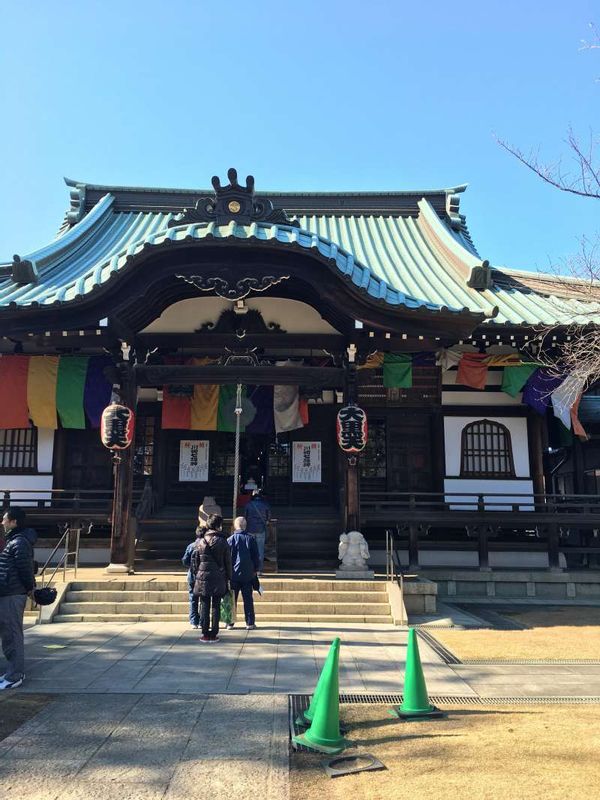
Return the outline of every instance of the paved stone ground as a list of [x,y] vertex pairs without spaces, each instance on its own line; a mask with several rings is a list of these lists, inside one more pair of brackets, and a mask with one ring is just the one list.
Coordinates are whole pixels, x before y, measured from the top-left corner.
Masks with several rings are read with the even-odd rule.
[[41,712],[0,743],[0,800],[98,800],[188,800],[195,797],[217,800],[253,796],[266,800],[284,800],[288,795],[287,697],[280,695],[212,696],[200,695],[60,695]]
[[[53,702],[0,743],[0,800],[98,800],[155,800],[186,800],[197,795],[212,800],[252,793],[263,800],[284,800],[287,796],[287,694],[311,692],[334,635],[341,636],[340,690],[355,693],[401,693],[404,675],[407,631],[388,625],[330,625],[306,624],[265,625],[252,633],[240,628],[224,632],[220,644],[205,646],[185,623],[144,623],[62,624],[33,627],[26,631],[27,681],[22,691],[55,695]],[[422,641],[420,651],[430,694],[457,696],[600,696],[600,665],[447,665]]]
[[[243,628],[222,632],[221,641],[213,645],[200,643],[198,632],[183,623],[72,623],[38,626],[27,631],[27,679],[24,689],[31,692],[140,693],[286,693],[307,693],[312,691],[332,640],[337,635],[341,636],[340,687],[343,692],[374,693],[401,691],[405,664],[407,632],[389,625],[332,625],[297,623],[266,625],[250,633]],[[429,691],[436,694],[468,695],[474,692],[464,680],[445,665],[427,645],[421,644],[421,657],[427,672]]]

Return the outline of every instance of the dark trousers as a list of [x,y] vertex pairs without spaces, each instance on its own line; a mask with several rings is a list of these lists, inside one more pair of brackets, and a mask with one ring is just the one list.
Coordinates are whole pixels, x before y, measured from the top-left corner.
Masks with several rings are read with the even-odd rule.
[[24,612],[27,599],[26,595],[12,595],[0,597],[0,636],[2,643],[2,652],[8,664],[6,675],[6,681],[16,681],[23,677],[24,671],[24,646],[23,623]]
[[221,596],[203,595],[200,598],[200,623],[203,636],[213,639],[217,637],[219,630],[220,604]]
[[242,595],[243,600],[245,621],[247,625],[251,625],[255,624],[255,614],[253,596],[252,582],[238,582],[234,580],[231,585],[235,595],[235,602],[236,608],[240,590]]
[[189,590],[189,620],[191,624],[195,625],[199,625],[200,620],[199,611],[199,597],[193,593],[193,585]]

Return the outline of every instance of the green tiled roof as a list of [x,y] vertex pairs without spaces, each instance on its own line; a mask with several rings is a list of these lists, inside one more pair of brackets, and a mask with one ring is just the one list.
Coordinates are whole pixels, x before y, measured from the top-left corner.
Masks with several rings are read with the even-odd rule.
[[[69,218],[70,223],[53,243],[21,259],[33,262],[38,274],[38,282],[18,285],[11,277],[0,277],[0,307],[40,305],[46,307],[56,303],[67,303],[86,295],[113,278],[131,264],[131,258],[147,248],[167,246],[170,242],[219,240],[260,241],[308,250],[315,249],[369,296],[396,307],[461,310],[487,314],[489,324],[526,325],[600,321],[600,303],[586,302],[579,291],[570,292],[568,281],[509,270],[492,269],[493,285],[483,291],[467,286],[472,269],[482,264],[461,218],[449,202],[461,188],[426,193],[406,209],[385,208],[388,195],[372,193],[361,195],[374,210],[357,208],[353,193],[334,195],[338,207],[310,212],[310,205],[324,205],[315,194],[303,205],[294,197],[299,211],[289,210],[301,227],[256,222],[250,225],[202,223],[167,226],[180,210],[135,209],[136,196],[128,204],[116,201],[120,192],[142,190],[114,190],[98,198],[89,210],[84,207],[85,185],[78,183]],[[499,314],[492,321],[491,316],[496,306]],[[285,206],[285,195],[281,195],[281,204]],[[409,193],[416,199],[420,193]]]

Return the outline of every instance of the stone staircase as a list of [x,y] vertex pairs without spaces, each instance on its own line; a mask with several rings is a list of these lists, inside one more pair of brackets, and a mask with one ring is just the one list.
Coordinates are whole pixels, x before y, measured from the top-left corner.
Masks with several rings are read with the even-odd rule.
[[[339,581],[331,579],[291,578],[261,578],[264,596],[254,595],[258,625],[264,622],[319,622],[388,623],[392,621],[386,586],[383,581]],[[188,611],[186,580],[173,581],[147,580],[143,581],[77,581],[72,583],[54,619],[55,622],[93,622],[186,621]],[[244,618],[241,597],[238,606],[238,620]]]

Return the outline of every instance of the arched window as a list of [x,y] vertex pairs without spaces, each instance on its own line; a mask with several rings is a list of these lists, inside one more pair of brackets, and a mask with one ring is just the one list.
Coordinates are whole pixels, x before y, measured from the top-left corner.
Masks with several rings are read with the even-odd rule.
[[515,476],[510,433],[508,429],[500,423],[485,419],[472,422],[465,426],[462,432],[461,451],[461,477],[500,478],[510,478]]

